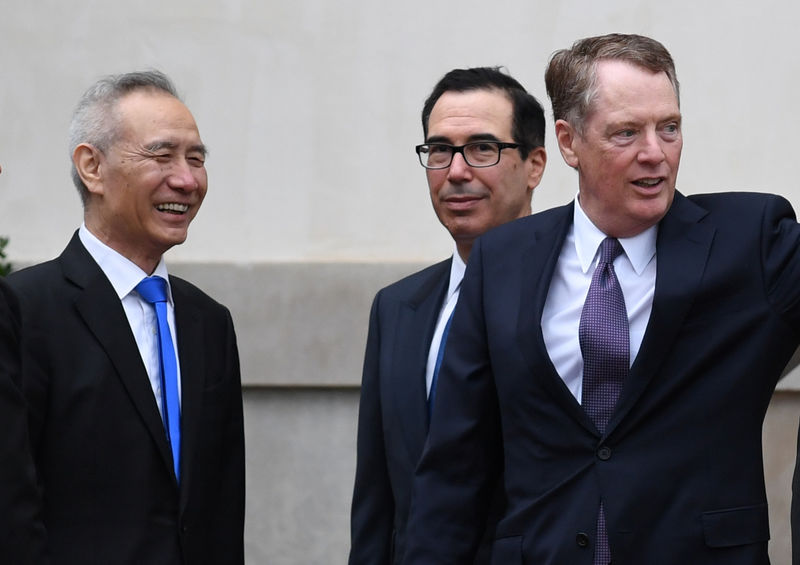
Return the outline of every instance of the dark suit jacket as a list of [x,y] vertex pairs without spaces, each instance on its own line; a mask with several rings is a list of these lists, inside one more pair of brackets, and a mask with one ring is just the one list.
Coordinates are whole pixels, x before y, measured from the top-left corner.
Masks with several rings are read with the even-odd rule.
[[20,388],[20,317],[17,299],[5,283],[0,278],[0,561],[12,565],[40,565],[45,562],[45,533],[41,519],[41,504],[29,442],[27,415],[24,401]]
[[52,564],[97,565],[211,565],[243,563],[244,468],[242,401],[237,346],[229,311],[186,281],[171,276],[182,387],[181,483],[179,488],[172,469],[170,453],[152,390],[124,310],[108,279],[79,241],[77,233],[59,258],[15,273],[8,279],[20,298],[23,324],[23,389],[29,403],[32,443],[44,495],[44,519]]
[[[437,319],[449,282],[451,260],[446,260],[407,277],[381,290],[376,296],[372,306],[362,379],[358,427],[357,465],[351,515],[351,547],[349,565],[385,565],[401,562],[406,546],[406,527],[410,505],[414,471],[422,453],[428,431],[428,410],[425,376],[427,359]],[[495,493],[486,524],[484,539],[474,560],[474,565],[488,564],[494,526],[503,507],[502,493]]]
[[381,290],[376,296],[372,306],[363,372],[358,424],[357,465],[351,516],[351,540],[350,565],[386,565],[399,562],[405,548],[405,533],[411,497],[411,482],[427,436],[428,422],[425,370],[429,350],[437,319],[449,281],[451,260],[446,260],[403,279]]
[[[573,212],[571,204],[505,225],[479,239],[472,251],[439,378],[440,395],[452,402],[437,404],[426,449],[415,478],[406,564],[464,564],[475,547],[489,492],[486,476],[503,460],[508,509],[497,527],[492,564],[591,565],[598,504],[604,503],[614,564],[628,565],[767,565],[768,515],[762,463],[762,421],[779,376],[797,346],[800,329],[800,230],[790,205],[780,197],[752,194],[723,194],[686,197],[678,195],[659,227],[655,294],[647,330],[605,434],[601,436],[552,365],[543,340],[540,321],[549,285]],[[500,432],[504,440],[500,446],[493,438]]]

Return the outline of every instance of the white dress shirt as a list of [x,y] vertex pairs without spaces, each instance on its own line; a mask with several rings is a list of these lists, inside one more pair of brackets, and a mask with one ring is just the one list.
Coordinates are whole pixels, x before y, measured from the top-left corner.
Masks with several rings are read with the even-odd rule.
[[[163,416],[158,337],[157,330],[157,321],[154,307],[141,298],[135,288],[148,274],[131,261],[103,243],[82,224],[79,230],[79,237],[83,245],[105,274],[120,299],[148,375],[159,411]],[[167,308],[169,325],[174,348],[176,353],[176,361],[178,374],[178,394],[180,402],[181,390],[180,365],[177,346],[174,307],[167,269],[162,257],[152,275],[162,277],[167,281],[168,297]]]
[[449,283],[446,295],[438,317],[432,340],[430,346],[428,358],[426,366],[426,387],[427,395],[430,396],[431,383],[444,329],[456,305],[460,291],[460,286],[464,276],[466,265],[460,256],[456,247],[452,258]]
[[[594,225],[583,211],[576,196],[574,211],[574,218],[560,253],[547,296],[541,322],[542,331],[548,354],[555,368],[572,394],[580,404],[582,391],[583,361],[579,343],[578,332],[581,314],[595,268],[599,259],[599,245],[607,236]],[[630,349],[630,361],[632,365],[638,353],[651,312],[656,276],[656,250],[657,224],[634,237],[619,239],[624,251],[614,262],[614,269],[623,292],[629,323]]]

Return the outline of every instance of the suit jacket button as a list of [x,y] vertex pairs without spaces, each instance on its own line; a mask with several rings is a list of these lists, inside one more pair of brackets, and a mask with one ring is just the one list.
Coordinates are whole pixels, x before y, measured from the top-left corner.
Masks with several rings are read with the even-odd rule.
[[611,449],[607,446],[601,446],[597,452],[597,456],[600,460],[605,461],[610,460],[612,453]]
[[589,536],[583,532],[579,532],[576,536],[576,544],[581,548],[585,548],[589,546],[590,540]]

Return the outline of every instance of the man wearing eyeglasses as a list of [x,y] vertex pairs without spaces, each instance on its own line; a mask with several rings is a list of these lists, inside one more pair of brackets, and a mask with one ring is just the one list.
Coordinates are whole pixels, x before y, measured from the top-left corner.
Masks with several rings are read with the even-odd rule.
[[[427,435],[430,416],[438,404],[458,399],[436,397],[436,378],[448,326],[474,240],[489,229],[531,213],[531,197],[542,176],[547,161],[544,146],[544,116],[542,106],[515,79],[493,67],[451,70],[438,82],[423,106],[422,121],[425,143],[415,148],[426,173],[434,211],[455,242],[454,256],[382,289],[373,302],[363,372],[359,414],[357,467],[352,507],[350,565],[387,565],[401,562],[404,553],[413,475]],[[488,563],[488,556],[480,552],[474,563]],[[494,529],[491,518],[486,531]]]

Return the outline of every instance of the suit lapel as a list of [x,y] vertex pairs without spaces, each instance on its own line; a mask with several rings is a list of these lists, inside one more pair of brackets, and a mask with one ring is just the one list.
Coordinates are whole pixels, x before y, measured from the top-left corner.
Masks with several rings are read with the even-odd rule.
[[392,368],[394,388],[393,395],[397,405],[394,411],[397,417],[404,420],[400,429],[405,429],[408,433],[403,434],[411,459],[418,460],[427,437],[428,423],[427,398],[425,375],[428,354],[435,326],[448,284],[451,264],[449,260],[442,263],[407,301],[399,304],[396,327],[397,331],[394,349],[392,356],[395,361]]
[[187,494],[190,490],[192,475],[192,467],[186,463],[192,460],[199,439],[197,436],[202,406],[202,395],[205,384],[204,367],[206,366],[203,333],[203,322],[201,314],[186,297],[180,284],[176,284],[174,277],[170,277],[175,309],[176,328],[181,378],[181,462],[181,506],[185,504]]
[[157,446],[165,465],[171,468],[171,457],[163,425],[141,357],[119,298],[105,275],[80,242],[76,232],[60,258],[65,277],[82,289],[75,301],[77,311],[108,356],[129,396]]
[[651,313],[639,352],[624,386],[617,409],[608,426],[609,434],[633,407],[659,370],[667,353],[671,349],[688,311],[697,293],[707,262],[715,232],[714,227],[698,222],[708,213],[676,191],[674,201],[668,213],[660,223],[657,244],[657,266],[656,283]]
[[555,368],[548,354],[541,327],[542,316],[551,281],[566,237],[572,222],[574,207],[574,202],[553,211],[557,212],[552,221],[541,224],[534,233],[522,256],[519,318],[517,332],[520,348],[529,366],[532,375],[572,417],[589,430],[595,429],[592,423],[570,391]]

